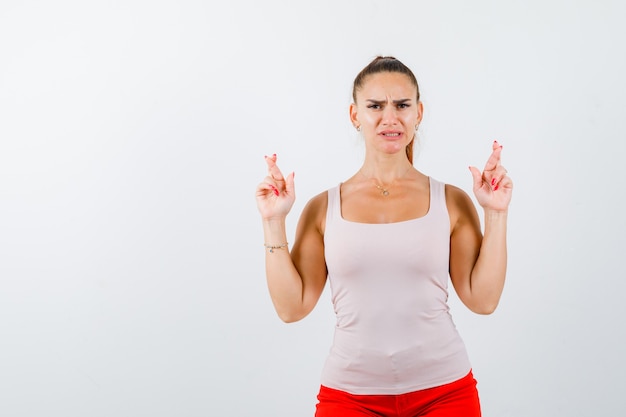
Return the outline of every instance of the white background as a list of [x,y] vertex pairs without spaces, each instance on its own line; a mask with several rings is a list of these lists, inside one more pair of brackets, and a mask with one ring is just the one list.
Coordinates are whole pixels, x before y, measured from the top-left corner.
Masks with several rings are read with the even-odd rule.
[[626,412],[624,231],[626,97],[625,7],[622,1],[251,1],[1,1],[0,6],[0,416],[312,416],[323,362],[332,341],[333,315],[327,288],[315,311],[301,322],[286,325],[275,316],[265,284],[261,227],[253,190],[265,175],[264,155],[276,152],[284,172],[295,171],[298,198],[288,223],[291,238],[301,209],[309,198],[349,177],[359,166],[364,150],[348,119],[351,85],[355,74],[377,54],[395,55],[416,72],[425,107],[417,165],[424,173],[471,191],[470,164],[482,167],[494,138],[504,145],[503,161],[515,183],[509,229],[510,267],[499,310],[490,316],[475,316],[450,296],[455,320],[470,353],[486,417],[623,416]]

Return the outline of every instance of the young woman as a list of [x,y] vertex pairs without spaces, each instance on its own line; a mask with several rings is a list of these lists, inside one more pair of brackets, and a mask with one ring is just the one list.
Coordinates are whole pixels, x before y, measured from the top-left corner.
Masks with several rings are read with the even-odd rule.
[[328,278],[337,319],[334,341],[323,371],[316,417],[339,416],[480,416],[479,398],[466,350],[449,313],[447,284],[450,279],[460,299],[470,310],[480,314],[489,314],[496,308],[504,285],[507,258],[506,245],[507,212],[513,186],[500,162],[502,147],[496,141],[483,171],[470,167],[476,199],[484,210],[484,236],[477,212],[469,196],[457,187],[439,182],[414,168],[412,159],[414,138],[423,114],[418,84],[411,70],[394,57],[377,57],[358,74],[354,82],[350,119],[365,140],[365,157],[361,168],[349,179],[311,199],[304,208],[297,226],[295,241],[290,251],[286,238],[285,219],[295,200],[293,173],[284,177],[276,163],[276,155],[266,158],[269,174],[255,191],[264,227],[267,283],[278,316],[287,323],[300,320],[314,309]]

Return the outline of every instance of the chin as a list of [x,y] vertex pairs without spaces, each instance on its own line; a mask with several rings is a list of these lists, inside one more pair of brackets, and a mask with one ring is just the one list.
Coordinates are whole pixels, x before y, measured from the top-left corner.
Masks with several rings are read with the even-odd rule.
[[383,147],[382,150],[384,153],[391,154],[396,154],[400,152],[404,152],[406,148],[407,144],[395,144],[392,146],[388,146],[391,144],[387,144],[389,145]]

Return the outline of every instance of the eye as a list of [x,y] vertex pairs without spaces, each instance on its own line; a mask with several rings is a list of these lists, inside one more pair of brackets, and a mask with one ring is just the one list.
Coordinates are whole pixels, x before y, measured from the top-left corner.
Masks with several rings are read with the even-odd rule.
[[408,103],[399,103],[397,107],[400,109],[402,109],[410,107],[410,104]]
[[373,109],[379,109],[382,107],[378,104],[370,104],[366,107],[368,108]]

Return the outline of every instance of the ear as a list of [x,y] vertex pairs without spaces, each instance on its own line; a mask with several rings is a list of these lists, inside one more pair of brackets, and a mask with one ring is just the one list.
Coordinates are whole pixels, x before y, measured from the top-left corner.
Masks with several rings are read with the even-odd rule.
[[418,111],[416,124],[418,125],[421,123],[423,115],[423,105],[421,101],[418,101],[417,106]]
[[360,126],[360,122],[358,121],[357,112],[357,108],[356,104],[352,103],[351,102],[349,109],[350,118],[351,122],[355,128],[359,126]]

